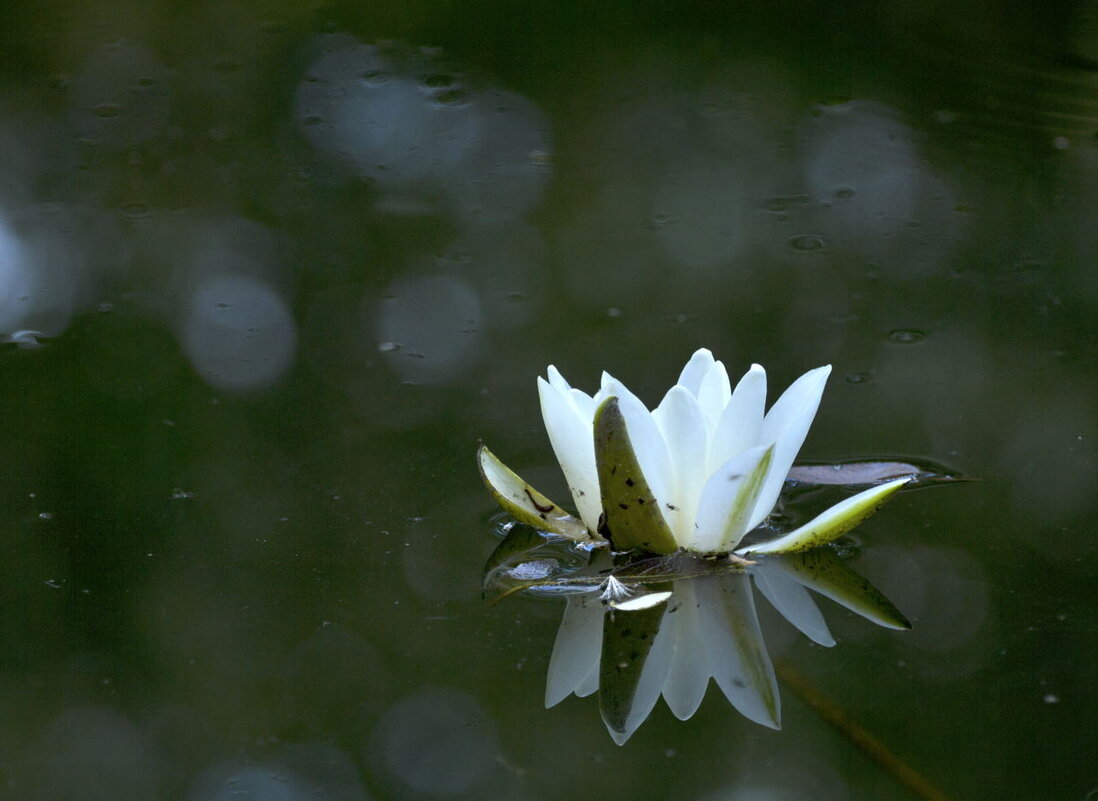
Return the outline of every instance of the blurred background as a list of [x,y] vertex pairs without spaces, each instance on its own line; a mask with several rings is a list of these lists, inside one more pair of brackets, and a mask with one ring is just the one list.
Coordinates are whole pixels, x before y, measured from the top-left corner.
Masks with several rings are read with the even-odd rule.
[[769,648],[953,799],[1092,799],[1098,797],[1098,612],[1095,513],[1098,262],[1098,6],[1087,0],[1045,4],[628,2],[65,2],[5,2],[0,19],[0,788],[20,799],[487,799],[608,798],[767,801],[915,798],[785,690],[782,733],[743,720],[713,688],[695,719],[680,724],[662,704],[623,749],[610,742],[592,698],[543,709],[545,670],[564,603],[517,597],[490,608],[480,598],[480,568],[497,541],[473,457],[478,438],[551,497],[567,497],[540,420],[534,378],[551,363],[588,391],[606,368],[654,405],[696,347],[710,347],[735,376],[760,361],[775,391],[809,368],[831,362],[835,370],[802,459],[932,458],[981,481],[903,495],[858,531],[854,562],[914,621],[912,632],[886,632],[825,601],[837,648],[817,648],[759,602]]

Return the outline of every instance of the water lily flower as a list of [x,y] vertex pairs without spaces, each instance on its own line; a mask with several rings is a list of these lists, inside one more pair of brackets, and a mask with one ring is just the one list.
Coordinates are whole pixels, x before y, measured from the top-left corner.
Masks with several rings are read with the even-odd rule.
[[681,548],[700,553],[771,554],[803,551],[830,542],[865,519],[912,477],[907,476],[875,486],[849,497],[793,531],[773,540],[743,547],[740,541],[770,515],[817,411],[831,366],[820,367],[803,374],[766,410],[766,375],[762,367],[754,364],[733,388],[724,365],[702,348],[689,359],[676,382],[652,411],[618,380],[604,372],[600,388],[593,396],[571,386],[553,365],[538,382],[541,409],[551,444],[563,471],[579,514],[573,516],[522,480],[482,445],[478,457],[483,479],[502,507],[519,521],[581,542],[608,539],[614,549],[669,553]]

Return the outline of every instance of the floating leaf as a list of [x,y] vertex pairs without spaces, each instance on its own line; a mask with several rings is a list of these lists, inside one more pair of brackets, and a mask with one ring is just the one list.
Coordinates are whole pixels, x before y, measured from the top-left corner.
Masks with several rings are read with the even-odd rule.
[[767,566],[784,572],[798,583],[831,599],[871,621],[888,628],[903,630],[910,629],[911,625],[904,615],[870,582],[847,565],[832,548],[824,548],[804,553],[780,557],[766,562]]
[[806,524],[785,535],[774,540],[740,548],[736,552],[740,554],[777,554],[802,552],[825,545],[852,529],[870,516],[901,487],[909,481],[911,477],[905,477],[863,491],[831,507]]
[[594,422],[594,443],[603,510],[609,535],[616,550],[636,549],[658,554],[672,553],[678,546],[641,469],[616,397],[610,397],[596,411]]
[[483,571],[483,575],[486,582],[498,570],[523,561],[535,551],[546,545],[547,540],[533,528],[523,525],[513,525],[488,558]]
[[854,486],[879,484],[903,477],[911,477],[909,486],[965,480],[943,465],[926,460],[919,464],[896,460],[881,460],[877,461],[857,461],[828,464],[812,464],[796,465],[789,470],[787,481],[817,485]]
[[500,506],[521,523],[580,542],[593,539],[582,522],[540,493],[505,465],[486,446],[480,445],[477,455],[480,471],[483,481]]

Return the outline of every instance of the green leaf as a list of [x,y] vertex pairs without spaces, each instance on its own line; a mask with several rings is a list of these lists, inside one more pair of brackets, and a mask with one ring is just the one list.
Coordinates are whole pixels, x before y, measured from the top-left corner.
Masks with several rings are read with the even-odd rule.
[[594,436],[595,454],[606,526],[614,549],[620,551],[637,549],[653,553],[671,553],[679,548],[658,506],[658,502],[651,490],[638,462],[616,397],[611,397],[602,403],[594,416]]
[[906,630],[911,628],[911,624],[889,599],[882,594],[871,582],[848,566],[832,548],[823,548],[809,552],[781,557],[772,561],[774,565],[785,572],[797,582],[831,599],[854,612],[879,625],[893,629]]
[[556,534],[580,542],[594,539],[580,520],[567,512],[531,486],[499,460],[483,443],[478,449],[477,458],[482,480],[501,507],[518,521],[528,526]]
[[968,481],[946,466],[924,459],[918,463],[893,460],[872,461],[855,461],[830,464],[804,464],[791,467],[787,477],[788,481],[811,485],[852,486],[878,484],[905,476],[913,479],[910,486],[943,483],[963,482]]
[[643,671],[659,631],[667,604],[665,600],[649,608],[630,611],[609,610],[604,620],[599,687],[600,714],[617,743],[622,744],[648,715],[651,709],[641,709],[636,704]]
[[536,558],[533,553],[546,545],[547,541],[537,530],[525,525],[513,525],[491,554],[485,564],[482,574],[483,587],[486,593],[502,583],[500,578],[516,566]]
[[802,552],[825,545],[852,529],[869,517],[901,487],[909,481],[911,477],[904,477],[861,492],[831,507],[806,524],[783,536],[771,541],[743,547],[735,551],[739,554],[777,554]]

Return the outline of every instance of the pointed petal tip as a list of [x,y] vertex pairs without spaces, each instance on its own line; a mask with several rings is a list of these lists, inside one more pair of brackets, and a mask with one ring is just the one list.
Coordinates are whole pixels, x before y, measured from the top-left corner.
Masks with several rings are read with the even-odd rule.
[[615,744],[622,747],[630,738],[633,732],[622,731],[612,728],[608,725],[607,727],[611,737]]

